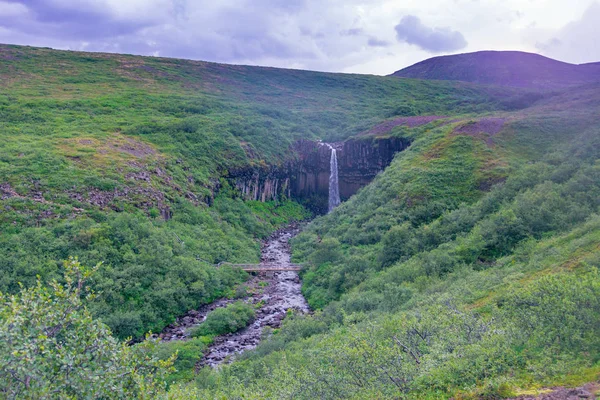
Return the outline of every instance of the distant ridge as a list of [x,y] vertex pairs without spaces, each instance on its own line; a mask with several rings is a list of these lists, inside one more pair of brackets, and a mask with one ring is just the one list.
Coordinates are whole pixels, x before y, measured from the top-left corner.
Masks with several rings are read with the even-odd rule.
[[577,65],[559,61],[536,54],[516,51],[482,51],[478,52],[436,57],[428,59],[393,73],[391,76],[432,80],[452,80],[506,86],[531,87],[564,87],[600,81],[600,62]]

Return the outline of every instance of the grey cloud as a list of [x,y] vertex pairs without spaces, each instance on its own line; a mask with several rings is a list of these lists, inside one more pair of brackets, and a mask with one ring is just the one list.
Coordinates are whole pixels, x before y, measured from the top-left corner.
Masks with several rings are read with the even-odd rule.
[[69,23],[78,22],[83,23],[90,22],[96,19],[103,20],[110,16],[96,3],[90,3],[83,1],[79,3],[76,7],[68,6],[61,2],[37,0],[20,0],[22,1],[8,0],[11,2],[19,3],[25,6],[31,13],[37,21],[45,23]]
[[[254,59],[267,55],[271,57],[283,59],[299,56],[303,51],[292,41],[286,41],[284,37],[278,37],[277,33],[273,26],[276,21],[265,10],[257,8],[255,2],[255,7],[250,9],[223,9],[218,11],[216,17],[217,21],[227,21],[227,23],[212,27],[212,31],[216,32],[219,36],[198,35],[199,44],[208,41],[217,40],[226,51],[221,53],[225,56],[221,61],[244,60]],[[284,12],[288,12],[289,8],[282,6]],[[318,37],[319,33],[315,33],[312,37]]]
[[586,10],[579,20],[571,22],[554,34],[549,40],[535,44],[537,48],[543,54],[556,59],[578,63],[595,62],[600,60],[600,43],[598,39],[600,36],[600,3],[594,1]]
[[417,46],[424,50],[432,53],[436,53],[459,50],[467,46],[467,42],[462,34],[458,31],[452,30],[447,27],[438,27],[432,28],[423,24],[418,17],[410,15],[403,17],[399,24],[395,26],[397,41],[404,42]]
[[341,32],[342,35],[353,36],[359,36],[363,34],[363,29],[361,28],[352,28]]
[[[230,0],[217,2],[209,0],[124,0],[120,3],[107,0],[0,0],[0,5],[10,3],[17,4],[18,18],[9,13],[0,14],[0,42],[46,46],[67,49],[124,53],[198,59],[218,62],[252,64],[334,71],[344,70],[351,66],[372,62],[374,51],[394,45],[383,38],[387,27],[370,25],[368,19],[364,21],[357,17],[356,8],[365,6],[363,0],[333,0],[323,3],[312,0]],[[393,27],[393,19],[390,15],[387,24]]]
[[20,4],[26,7],[27,13],[21,18],[0,18],[0,26],[30,35],[42,35],[61,38],[76,38],[80,40],[86,40],[132,34],[143,28],[151,25],[151,21],[123,19],[119,19],[110,14],[107,7],[102,7],[96,2],[83,1],[69,5],[63,2],[38,0],[8,0],[8,2]]
[[275,9],[286,12],[293,13],[303,9],[307,5],[307,0],[255,0],[252,3],[253,6],[262,9]]
[[[391,45],[388,41],[382,40],[372,36],[368,36],[367,45],[370,47],[387,47]],[[339,32],[343,36],[356,36],[356,37],[360,36],[364,37],[367,36],[363,28],[352,28]]]
[[179,17],[185,18],[186,17],[187,7],[187,1],[185,0],[173,0],[173,14],[176,18]]
[[[262,0],[253,2],[251,7],[204,7],[208,4],[193,3],[196,9],[211,14],[199,16],[204,19],[200,25],[188,20],[193,5],[184,0],[172,0],[170,10],[161,10],[146,18],[117,18],[107,4],[91,0],[76,1],[52,0],[7,0],[26,6],[28,13],[22,18],[0,18],[0,26],[13,31],[32,36],[44,36],[62,40],[69,43],[85,41],[91,42],[88,50],[127,52],[138,54],[158,54],[185,58],[196,57],[217,61],[230,62],[238,60],[250,60],[267,55],[283,59],[296,56],[300,53],[291,42],[286,42],[272,33],[273,22],[268,15],[288,14],[303,6],[304,0],[293,1],[281,0]],[[165,27],[193,23],[181,29],[169,30]],[[188,34],[181,34],[182,29]]]
[[562,45],[562,41],[555,37],[544,43],[537,43],[535,47],[542,51],[550,51],[554,48]]
[[304,36],[309,37],[313,39],[321,39],[326,37],[326,35],[322,32],[314,32],[309,28],[302,26],[303,27],[299,27],[299,31],[302,36]]
[[386,47],[390,46],[390,43],[387,41],[378,39],[374,37],[370,37],[367,42],[368,46],[373,47]]

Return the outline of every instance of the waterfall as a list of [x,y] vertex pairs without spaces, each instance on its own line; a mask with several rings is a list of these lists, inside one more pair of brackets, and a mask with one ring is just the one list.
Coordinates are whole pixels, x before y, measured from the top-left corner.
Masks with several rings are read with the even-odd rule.
[[329,187],[328,208],[329,213],[341,203],[339,192],[338,170],[338,166],[336,150],[331,144],[319,142],[319,146],[327,146],[331,150],[330,165]]
[[328,212],[330,212],[336,207],[340,204],[339,186],[338,177],[338,167],[336,151],[331,145],[327,145],[331,150],[330,166],[329,187],[329,203]]

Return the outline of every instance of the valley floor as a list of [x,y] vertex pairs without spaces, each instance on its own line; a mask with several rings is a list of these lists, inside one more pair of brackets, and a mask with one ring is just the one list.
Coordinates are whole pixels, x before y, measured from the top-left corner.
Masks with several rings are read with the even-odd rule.
[[[310,311],[309,307],[300,290],[301,282],[298,274],[294,271],[270,271],[254,273],[250,280],[239,286],[233,298],[223,298],[203,306],[196,310],[192,310],[167,327],[157,336],[164,342],[185,341],[190,339],[193,329],[201,325],[214,310],[226,307],[240,300],[253,306],[256,310],[256,316],[250,325],[236,332],[223,334],[214,338],[196,365],[199,368],[207,365],[213,367],[225,362],[230,362],[237,355],[256,347],[265,333],[265,328],[276,329],[280,327],[283,320],[291,310],[304,314]],[[263,242],[261,253],[261,267],[289,268],[291,259],[289,240],[300,232],[300,227],[296,224],[292,224],[275,232]]]

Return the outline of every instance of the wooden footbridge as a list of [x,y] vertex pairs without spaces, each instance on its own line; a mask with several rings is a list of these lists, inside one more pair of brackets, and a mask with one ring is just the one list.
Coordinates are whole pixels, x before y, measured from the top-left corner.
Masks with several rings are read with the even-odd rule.
[[222,263],[218,265],[220,266],[225,265],[241,269],[247,272],[262,272],[285,271],[299,271],[303,269],[303,265],[297,264],[278,264],[274,263],[270,264],[266,263],[260,264],[238,264],[226,263]]

